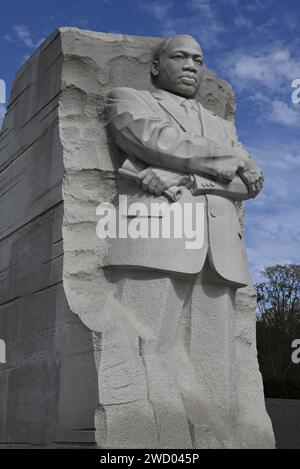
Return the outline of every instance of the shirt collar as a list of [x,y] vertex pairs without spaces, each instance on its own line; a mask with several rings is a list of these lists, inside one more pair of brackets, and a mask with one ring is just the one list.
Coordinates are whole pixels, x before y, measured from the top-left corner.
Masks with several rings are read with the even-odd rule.
[[171,97],[180,105],[185,101],[189,101],[193,110],[194,110],[197,112],[199,111],[198,102],[194,99],[188,99],[184,97],[177,95],[174,94],[168,91],[164,90],[164,92],[168,93],[170,97]]

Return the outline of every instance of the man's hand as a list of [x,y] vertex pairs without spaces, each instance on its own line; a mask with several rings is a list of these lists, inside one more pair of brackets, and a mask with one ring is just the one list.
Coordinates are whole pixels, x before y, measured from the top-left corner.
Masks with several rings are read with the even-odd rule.
[[253,160],[250,158],[246,161],[242,161],[237,173],[246,185],[251,196],[254,197],[260,192],[263,186],[264,179],[262,171],[256,166]]
[[164,191],[173,186],[185,186],[190,183],[190,179],[189,175],[175,171],[171,171],[160,168],[154,167],[149,167],[139,173],[137,177],[137,182],[142,185],[144,191],[147,191],[158,196],[163,194],[163,190]]

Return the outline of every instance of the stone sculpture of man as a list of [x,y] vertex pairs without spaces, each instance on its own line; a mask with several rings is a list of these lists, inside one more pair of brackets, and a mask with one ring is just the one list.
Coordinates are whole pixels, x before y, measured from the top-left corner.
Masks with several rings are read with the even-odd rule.
[[[251,283],[235,202],[255,197],[262,188],[263,176],[248,153],[237,140],[234,124],[221,118],[204,108],[195,98],[201,82],[203,70],[203,51],[195,39],[187,35],[180,35],[163,40],[155,51],[151,72],[156,91],[152,92],[126,88],[116,88],[110,93],[107,104],[108,130],[121,158],[139,168],[135,181],[124,176],[119,192],[128,195],[130,204],[137,202],[150,206],[154,202],[166,200],[165,191],[180,188],[182,194],[177,203],[182,207],[187,204],[196,209],[203,208],[203,243],[195,249],[186,249],[186,238],[162,239],[158,237],[112,239],[110,254],[107,260],[107,275],[116,287],[116,299],[132,313],[138,327],[133,326],[131,335],[127,334],[118,345],[130,359],[118,364],[118,377],[128,373],[129,403],[121,399],[119,403],[125,410],[128,441],[137,446],[160,447],[206,447],[243,446],[241,431],[243,424],[237,414],[238,378],[236,374],[236,356],[234,343],[235,325],[235,297],[237,289]],[[153,215],[161,224],[165,213],[149,214],[148,223]],[[110,391],[118,395],[117,377]],[[127,214],[128,224],[133,216]]]

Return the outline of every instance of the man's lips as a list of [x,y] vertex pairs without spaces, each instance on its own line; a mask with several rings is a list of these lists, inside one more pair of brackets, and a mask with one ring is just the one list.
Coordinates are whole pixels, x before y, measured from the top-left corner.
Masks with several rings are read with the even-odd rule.
[[181,77],[180,75],[180,80],[184,83],[188,85],[195,85],[196,83],[196,78],[194,76],[182,75]]

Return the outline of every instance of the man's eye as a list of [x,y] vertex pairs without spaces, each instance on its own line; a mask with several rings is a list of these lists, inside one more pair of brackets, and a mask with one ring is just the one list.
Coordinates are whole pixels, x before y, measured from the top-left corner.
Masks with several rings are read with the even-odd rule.
[[182,59],[183,57],[183,55],[179,54],[177,54],[171,57],[174,59]]
[[195,62],[201,65],[203,64],[203,61],[199,58],[195,58],[194,61]]

